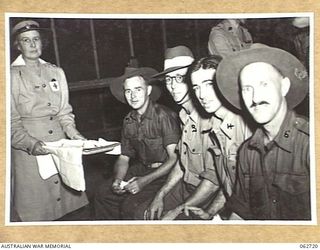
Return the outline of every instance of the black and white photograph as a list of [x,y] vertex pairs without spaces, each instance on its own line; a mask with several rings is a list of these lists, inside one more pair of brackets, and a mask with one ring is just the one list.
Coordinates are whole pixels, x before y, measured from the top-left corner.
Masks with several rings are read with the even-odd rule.
[[162,15],[158,14],[87,14],[5,13],[6,69],[7,146],[5,223],[10,226],[37,225],[199,224],[272,225],[317,225],[316,196],[314,114],[314,17],[312,13]]

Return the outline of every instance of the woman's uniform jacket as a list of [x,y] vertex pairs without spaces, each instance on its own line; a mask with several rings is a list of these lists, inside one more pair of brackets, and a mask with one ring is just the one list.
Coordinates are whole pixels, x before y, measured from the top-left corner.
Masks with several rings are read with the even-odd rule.
[[13,206],[22,221],[31,221],[54,220],[89,203],[85,192],[78,192],[71,189],[66,186],[61,182],[61,178],[57,174],[45,180],[40,177],[36,157],[31,154],[35,143],[39,140],[46,142],[55,141],[66,137],[73,138],[73,136],[79,133],[75,127],[74,116],[72,113],[72,108],[69,103],[68,88],[64,72],[61,68],[46,62],[40,59],[40,72],[37,73],[26,65],[21,55],[11,64],[11,148],[12,194]]

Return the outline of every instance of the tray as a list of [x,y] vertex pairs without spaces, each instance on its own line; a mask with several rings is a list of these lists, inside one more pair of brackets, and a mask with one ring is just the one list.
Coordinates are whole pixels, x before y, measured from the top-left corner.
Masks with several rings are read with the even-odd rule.
[[83,151],[83,153],[81,154],[86,155],[90,155],[95,154],[108,152],[113,150],[116,146],[120,145],[120,142],[116,142],[114,143],[113,143],[109,145],[99,147],[89,148],[84,148]]

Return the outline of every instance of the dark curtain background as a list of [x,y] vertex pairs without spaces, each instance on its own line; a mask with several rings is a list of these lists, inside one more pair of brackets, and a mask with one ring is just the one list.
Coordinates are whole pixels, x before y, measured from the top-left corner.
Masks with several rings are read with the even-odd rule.
[[[135,58],[141,66],[153,67],[159,71],[163,69],[164,44],[163,39],[163,27],[166,32],[166,47],[173,47],[179,45],[186,45],[192,50],[196,58],[207,56],[207,42],[210,31],[221,19],[130,19],[93,19],[100,75],[100,79],[121,76],[131,58],[130,51],[128,29],[128,20],[131,25],[133,46]],[[72,87],[80,81],[89,81],[97,79],[95,67],[93,48],[89,19],[59,18],[54,18],[60,63],[66,74],[70,89],[70,101],[74,109],[76,116],[78,128],[86,134],[95,131],[109,131],[114,136],[113,129],[121,124],[123,117],[129,110],[127,106],[116,101],[108,89],[92,89],[84,91],[72,91]],[[297,56],[298,54],[294,47],[293,38],[297,31],[291,24],[292,18],[256,18],[247,20],[246,25],[253,37],[254,42],[261,43],[286,50]],[[50,18],[35,18],[11,17],[10,22],[10,29],[20,20],[33,19],[40,23],[41,27],[49,28],[46,32],[42,32],[45,42],[42,59],[57,65],[54,49]],[[297,112],[305,116],[309,116],[308,97],[306,100],[296,108]],[[168,94],[164,94],[159,101],[173,109],[178,109]],[[17,56],[19,52],[11,48],[11,63]],[[162,90],[167,93],[165,89]]]

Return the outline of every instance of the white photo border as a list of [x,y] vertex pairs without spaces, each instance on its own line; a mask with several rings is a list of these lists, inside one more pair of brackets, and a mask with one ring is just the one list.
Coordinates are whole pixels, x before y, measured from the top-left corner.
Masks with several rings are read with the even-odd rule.
[[[74,14],[52,13],[14,13],[7,12],[5,15],[5,50],[6,102],[6,160],[5,201],[5,226],[13,226],[60,225],[147,225],[177,225],[190,224],[199,225],[203,224],[210,225],[317,225],[317,204],[316,179],[315,122],[314,83],[314,28],[314,12],[272,13],[244,13],[222,14]],[[310,23],[310,35],[309,42],[310,46],[309,57],[310,68],[309,83],[309,105],[310,143],[310,177],[311,213],[311,221],[257,221],[253,220],[247,221],[223,221],[219,222],[205,221],[121,221],[84,221],[26,222],[10,222],[10,201],[11,169],[11,137],[10,130],[11,126],[10,121],[10,28],[9,19],[13,17],[40,18],[44,18],[97,19],[189,19],[214,19],[237,18],[274,18],[297,17],[309,17]]]

